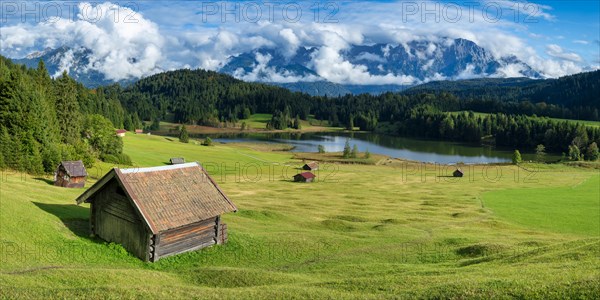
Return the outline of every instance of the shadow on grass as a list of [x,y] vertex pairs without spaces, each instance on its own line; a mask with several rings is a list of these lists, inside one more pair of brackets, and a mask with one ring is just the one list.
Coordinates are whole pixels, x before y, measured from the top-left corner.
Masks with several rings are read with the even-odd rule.
[[76,235],[80,237],[95,241],[96,239],[90,237],[89,216],[89,208],[84,207],[73,204],[52,204],[36,202],[31,202],[42,210],[58,217],[64,225],[67,228]]
[[32,178],[35,180],[41,181],[46,183],[50,185],[54,185],[54,181],[52,179],[40,177]]

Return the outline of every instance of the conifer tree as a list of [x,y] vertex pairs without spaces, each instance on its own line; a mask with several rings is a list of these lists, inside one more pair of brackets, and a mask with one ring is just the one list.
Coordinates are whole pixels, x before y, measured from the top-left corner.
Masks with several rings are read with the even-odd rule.
[[58,125],[63,143],[74,143],[79,140],[79,135],[81,128],[81,120],[77,98],[75,84],[65,71],[64,71],[61,77],[56,80],[56,109]]
[[189,143],[189,135],[187,129],[185,125],[184,124],[181,128],[179,136],[179,141],[183,143]]

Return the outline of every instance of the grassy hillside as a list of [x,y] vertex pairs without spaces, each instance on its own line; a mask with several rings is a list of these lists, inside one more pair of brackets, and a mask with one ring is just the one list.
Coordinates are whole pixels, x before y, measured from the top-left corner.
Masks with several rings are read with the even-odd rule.
[[[577,120],[570,119],[550,118],[543,117],[546,119],[559,122],[566,121],[572,123],[577,123],[582,124],[589,127],[600,127],[600,121]],[[486,113],[474,112],[475,116],[484,117],[492,114]],[[456,112],[450,112],[450,114],[458,114],[466,112],[467,111],[460,111]],[[532,118],[540,118],[538,117],[529,117]]]
[[[142,262],[126,253],[120,246],[89,238],[87,226],[88,206],[74,206],[74,199],[84,190],[68,190],[52,186],[47,179],[5,172],[0,181],[0,296],[10,298],[295,298],[462,298],[478,297],[555,298],[592,298],[600,293],[600,239],[591,221],[575,232],[523,222],[520,215],[503,213],[502,207],[488,204],[520,192],[525,198],[539,190],[562,189],[562,195],[571,199],[582,199],[581,210],[598,210],[598,199],[588,185],[597,183],[597,171],[558,165],[528,167],[541,168],[540,172],[528,173],[511,166],[492,167],[476,166],[465,168],[465,177],[459,180],[447,177],[453,169],[440,169],[430,166],[422,173],[417,170],[422,165],[398,162],[386,165],[322,165],[315,184],[299,184],[288,181],[302,162],[291,159],[291,153],[259,152],[232,145],[203,146],[179,143],[173,139],[157,136],[129,135],[124,138],[125,150],[140,167],[162,165],[175,155],[202,162],[241,211],[223,216],[229,228],[229,244],[164,259],[154,264]],[[87,186],[110,169],[108,164],[98,164]],[[547,211],[529,209],[529,216],[536,218]],[[566,219],[570,212],[558,209],[552,212]],[[550,203],[565,204],[559,196]]]
[[600,176],[595,176],[580,184],[573,187],[520,189],[497,191],[484,194],[485,204],[494,211],[497,215],[527,227],[536,228],[552,231],[578,234],[583,235],[600,235]]

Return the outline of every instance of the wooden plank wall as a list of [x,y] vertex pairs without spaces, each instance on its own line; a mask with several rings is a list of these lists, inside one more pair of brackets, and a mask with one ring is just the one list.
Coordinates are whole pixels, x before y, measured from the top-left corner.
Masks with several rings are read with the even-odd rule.
[[148,260],[148,233],[145,225],[136,213],[129,200],[125,196],[119,195],[116,191],[118,185],[115,181],[108,184],[106,188],[99,192],[93,204],[94,218],[94,233],[104,240],[121,244],[123,247],[136,256],[144,260]]
[[202,221],[189,225],[167,231],[160,234],[155,250],[155,259],[195,250],[210,246],[216,243],[216,231],[217,217]]

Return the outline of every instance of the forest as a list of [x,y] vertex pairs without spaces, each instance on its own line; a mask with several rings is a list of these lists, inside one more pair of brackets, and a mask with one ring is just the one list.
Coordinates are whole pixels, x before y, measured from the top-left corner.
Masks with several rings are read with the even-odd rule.
[[452,81],[443,81],[433,82],[417,86],[407,90],[405,94],[416,94],[449,92],[463,99],[463,110],[471,110],[488,113],[501,112],[506,113],[545,116],[557,118],[589,120],[599,121],[600,102],[598,96],[600,92],[600,71],[594,71],[554,79],[538,80],[523,78],[492,78]]
[[[129,158],[122,153],[122,140],[114,135],[114,128],[155,130],[163,120],[184,124],[195,124],[219,127],[235,123],[257,113],[273,114],[267,128],[272,129],[300,128],[300,120],[308,120],[310,116],[336,126],[410,137],[478,143],[484,142],[522,150],[532,150],[542,144],[548,152],[564,153],[577,160],[597,158],[597,145],[600,141],[600,129],[573,122],[551,120],[539,116],[555,116],[580,109],[570,100],[549,104],[494,97],[494,93],[477,98],[463,95],[449,87],[450,92],[435,91],[350,95],[333,98],[314,96],[264,84],[243,82],[227,75],[201,70],[181,70],[167,72],[148,77],[126,87],[116,84],[89,90],[65,74],[52,80],[41,60],[37,68],[29,69],[0,56],[0,167],[8,167],[33,173],[52,172],[60,160],[82,159],[88,167],[97,159],[118,163],[129,163]],[[561,88],[572,97],[598,92],[599,85],[590,85],[590,77],[597,78],[600,71],[560,80]],[[486,115],[448,112],[471,111],[491,113]],[[589,104],[595,106],[599,105],[596,99]]]
[[7,168],[36,174],[53,172],[61,160],[82,160],[88,167],[93,165],[97,158],[115,163],[128,162],[127,156],[122,153],[123,144],[121,139],[115,136],[114,126],[123,122],[124,111],[117,99],[94,93],[73,80],[65,73],[54,80],[50,77],[42,60],[36,69],[29,69],[21,65],[16,65],[4,57],[0,57],[0,169]]

